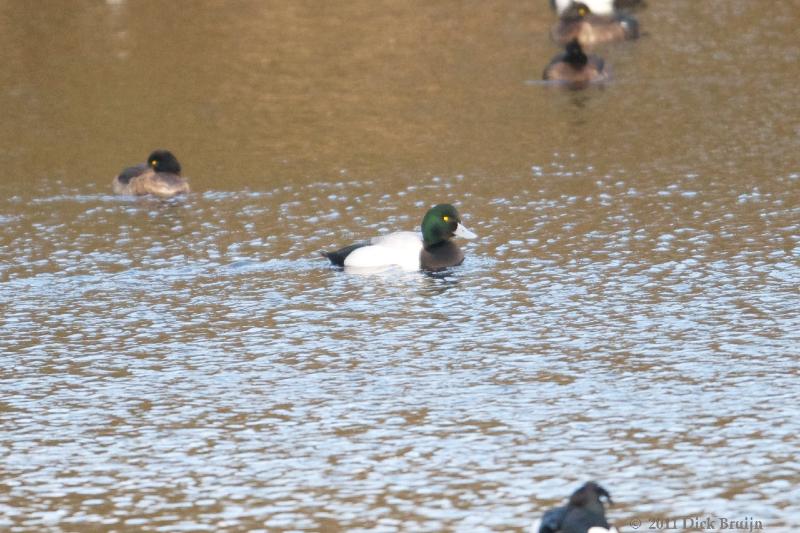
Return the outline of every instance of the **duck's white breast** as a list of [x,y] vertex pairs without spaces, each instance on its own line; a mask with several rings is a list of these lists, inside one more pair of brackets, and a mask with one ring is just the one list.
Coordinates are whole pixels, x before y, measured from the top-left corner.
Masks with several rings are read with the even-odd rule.
[[[610,15],[614,13],[614,9],[613,0],[581,0],[589,9],[592,13],[600,15]],[[559,15],[566,11],[575,0],[555,0],[555,4],[557,12]]]
[[420,235],[414,232],[404,231],[373,238],[370,245],[356,249],[348,255],[344,262],[345,267],[370,269],[393,266],[398,266],[405,270],[418,270],[420,266],[420,254],[424,245]]
[[600,15],[612,15],[614,12],[614,0],[584,0],[584,2],[589,8],[591,12]]
[[559,15],[565,11],[570,5],[572,2],[572,0],[554,0],[554,4],[557,12]]

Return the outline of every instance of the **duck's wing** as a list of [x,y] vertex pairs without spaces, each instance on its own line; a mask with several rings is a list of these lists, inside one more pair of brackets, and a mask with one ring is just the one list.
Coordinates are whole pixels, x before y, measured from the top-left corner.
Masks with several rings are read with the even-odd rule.
[[123,184],[127,184],[131,179],[142,174],[150,167],[143,163],[141,164],[125,168],[117,177],[117,180]]
[[568,506],[565,514],[562,520],[561,529],[564,533],[583,532],[588,531],[591,527],[609,528],[609,525],[605,517],[604,512],[586,508]]
[[566,53],[560,53],[553,57],[544,69],[542,75],[542,79],[545,80],[559,79],[562,77],[559,72],[561,70],[565,68],[562,65],[566,58]]
[[542,518],[538,532],[539,533],[556,533],[561,530],[561,526],[567,513],[567,507],[565,506],[553,508],[545,512]]

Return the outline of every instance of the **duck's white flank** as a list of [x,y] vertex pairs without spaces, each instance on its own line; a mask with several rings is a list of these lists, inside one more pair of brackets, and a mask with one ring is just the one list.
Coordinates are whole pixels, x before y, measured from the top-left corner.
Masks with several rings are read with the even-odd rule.
[[401,231],[371,239],[370,245],[356,249],[347,256],[344,262],[345,267],[369,269],[382,268],[393,266],[398,266],[404,270],[412,271],[420,269],[420,254],[423,248],[423,241],[420,233],[409,231]]
[[[600,15],[610,15],[614,13],[614,0],[580,0],[580,2],[586,5],[592,13]],[[560,16],[575,0],[555,0],[556,11]]]

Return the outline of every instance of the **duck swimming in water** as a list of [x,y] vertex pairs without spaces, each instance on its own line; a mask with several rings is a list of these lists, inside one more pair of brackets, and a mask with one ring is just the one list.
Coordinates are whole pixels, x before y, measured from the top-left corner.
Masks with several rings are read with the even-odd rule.
[[543,79],[565,83],[571,88],[584,88],[591,83],[602,82],[609,78],[603,60],[597,56],[585,54],[577,38],[567,44],[564,52],[555,56],[543,71]]
[[[570,497],[567,505],[550,509],[545,512],[539,524],[538,533],[617,533],[617,529],[609,525],[605,516],[604,498],[610,505],[612,503],[610,493],[597,483],[589,481],[575,491]],[[531,533],[537,533],[532,527]]]
[[421,226],[422,233],[407,231],[397,232],[373,238],[366,242],[354,244],[332,252],[322,252],[323,256],[329,259],[333,265],[353,269],[375,270],[397,266],[404,270],[422,270],[435,271],[462,264],[465,255],[450,238],[457,236],[472,240],[477,236],[465,227],[456,208],[449,204],[440,204],[433,207],[424,215]]
[[169,150],[155,150],[148,157],[146,162],[123,170],[113,181],[113,189],[115,194],[133,195],[146,195],[150,194],[161,197],[169,197],[190,191],[187,179],[181,176],[181,166],[176,157]]

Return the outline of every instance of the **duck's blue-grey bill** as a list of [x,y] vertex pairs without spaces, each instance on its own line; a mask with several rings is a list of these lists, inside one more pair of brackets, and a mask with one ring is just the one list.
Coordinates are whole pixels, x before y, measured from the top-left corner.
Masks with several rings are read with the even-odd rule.
[[477,238],[477,235],[468,229],[459,222],[455,231],[454,230],[454,235],[467,239],[473,239]]

